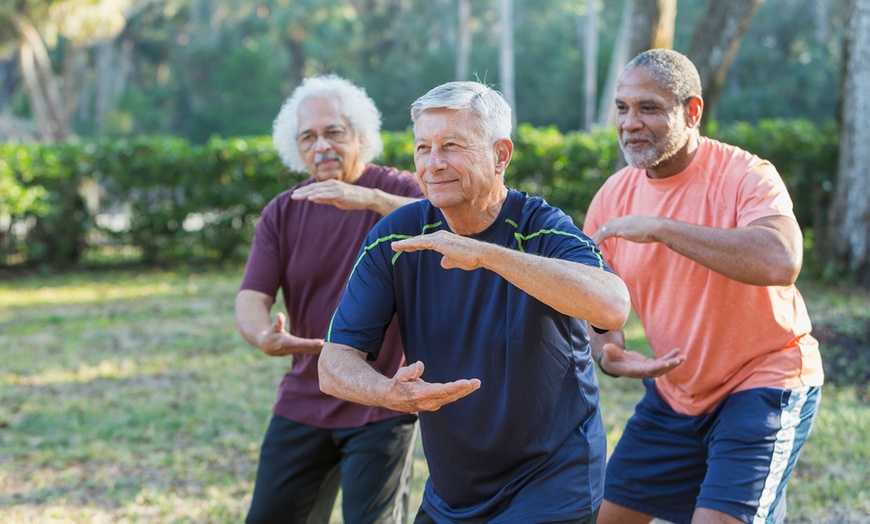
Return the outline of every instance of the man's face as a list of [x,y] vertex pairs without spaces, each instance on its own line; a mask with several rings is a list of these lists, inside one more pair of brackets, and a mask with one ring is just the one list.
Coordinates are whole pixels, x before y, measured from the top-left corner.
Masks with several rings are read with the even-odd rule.
[[424,194],[434,206],[443,209],[464,206],[474,208],[489,204],[488,198],[501,183],[500,173],[496,171],[496,155],[492,144],[487,143],[475,126],[473,119],[468,113],[446,109],[424,111],[417,119],[414,130],[415,136],[415,150],[414,157],[417,177]]
[[640,67],[627,71],[617,89],[616,99],[617,113],[616,121],[620,146],[629,165],[643,169],[654,169],[672,160],[687,143],[690,133],[687,125],[684,106],[676,101],[673,94],[661,88],[647,68]]
[[304,99],[300,104],[297,113],[298,127],[296,139],[303,159],[309,171],[318,182],[331,179],[352,183],[360,174],[359,168],[361,164],[360,153],[362,145],[360,135],[353,130],[341,110],[339,100],[334,97],[316,97]]

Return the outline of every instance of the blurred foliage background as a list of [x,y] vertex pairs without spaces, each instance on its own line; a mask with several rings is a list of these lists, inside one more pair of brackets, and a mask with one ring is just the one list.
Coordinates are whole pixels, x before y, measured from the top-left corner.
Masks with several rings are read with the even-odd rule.
[[[61,105],[69,118],[69,133],[81,136],[129,137],[145,134],[173,135],[201,145],[214,135],[226,137],[268,134],[281,102],[306,75],[335,72],[365,87],[384,114],[384,130],[399,131],[408,128],[410,103],[433,86],[463,75],[501,87],[498,1],[472,0],[468,29],[469,42],[467,71],[456,71],[460,42],[457,0],[182,0],[0,0],[0,114],[25,120],[36,116],[20,66],[24,56],[18,50],[23,23],[32,26],[44,39]],[[714,117],[721,123],[779,118],[803,118],[820,125],[835,120],[843,55],[845,0],[765,0],[752,19],[731,66]],[[597,17],[596,88],[601,103],[607,107],[613,94],[606,90],[608,71],[618,42],[623,3],[592,0],[513,0],[513,40],[517,121],[535,126],[554,126],[564,132],[584,127],[585,17],[591,1],[600,12]],[[708,0],[678,0],[673,48],[685,52]]]

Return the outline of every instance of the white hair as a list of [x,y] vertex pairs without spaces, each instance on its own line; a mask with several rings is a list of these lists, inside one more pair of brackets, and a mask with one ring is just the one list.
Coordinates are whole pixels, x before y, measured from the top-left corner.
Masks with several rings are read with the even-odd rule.
[[492,142],[502,139],[510,139],[512,124],[511,108],[499,92],[479,82],[469,81],[456,81],[446,83],[434,88],[414,102],[411,107],[411,114],[412,120],[415,124],[419,116],[427,110],[438,109],[448,109],[468,112],[474,116],[478,130],[482,136]]
[[283,163],[292,170],[302,172],[306,171],[307,167],[303,159],[297,142],[298,126],[298,108],[302,101],[315,97],[333,97],[338,99],[342,114],[348,121],[352,130],[360,135],[362,139],[360,159],[367,164],[383,151],[383,142],[380,132],[381,114],[372,100],[363,89],[336,75],[327,75],[306,78],[284,102],[273,124],[273,144]]

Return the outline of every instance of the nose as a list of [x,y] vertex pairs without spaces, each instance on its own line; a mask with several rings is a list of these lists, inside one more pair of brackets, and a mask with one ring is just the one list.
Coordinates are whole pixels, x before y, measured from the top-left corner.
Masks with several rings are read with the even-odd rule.
[[643,126],[643,122],[636,111],[632,109],[627,109],[624,113],[617,115],[616,123],[618,129],[628,130],[629,131],[641,129]]
[[446,157],[439,146],[433,146],[428,155],[426,161],[426,169],[430,172],[436,172],[447,167]]
[[317,134],[313,146],[314,150],[318,152],[328,151],[328,150],[332,149],[332,145],[330,141],[326,139],[325,135]]

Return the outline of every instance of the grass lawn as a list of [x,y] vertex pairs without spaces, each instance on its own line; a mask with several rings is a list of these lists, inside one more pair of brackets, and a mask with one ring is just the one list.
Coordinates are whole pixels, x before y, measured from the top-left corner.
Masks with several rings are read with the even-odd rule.
[[[259,448],[279,381],[289,360],[268,357],[246,344],[237,333],[233,318],[233,301],[242,270],[152,271],[113,270],[42,276],[0,275],[0,523],[200,522],[207,523],[242,523],[249,503]],[[801,287],[828,345],[823,348],[829,380],[816,426],[789,485],[789,523],[870,523],[870,405],[867,387],[870,370],[870,294],[805,284]],[[611,448],[641,391],[639,381],[602,379],[601,403]],[[427,470],[418,444],[412,509],[417,507]],[[633,320],[628,329],[633,347],[643,346],[643,332]],[[338,510],[332,522],[342,522]]]

